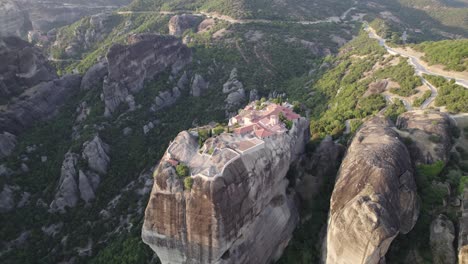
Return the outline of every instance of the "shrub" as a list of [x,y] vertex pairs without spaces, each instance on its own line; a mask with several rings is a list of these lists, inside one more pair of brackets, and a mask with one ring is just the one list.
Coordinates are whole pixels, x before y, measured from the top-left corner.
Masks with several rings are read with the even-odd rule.
[[429,138],[430,141],[434,143],[440,143],[441,141],[441,137],[437,135],[430,135]]
[[183,178],[189,176],[190,171],[188,167],[184,164],[180,164],[176,166],[176,172],[179,178]]
[[186,177],[184,180],[184,186],[186,190],[191,190],[191,189],[193,185],[193,178],[191,177]]
[[417,166],[417,172],[422,175],[427,177],[429,181],[431,181],[435,179],[442,171],[445,166],[445,163],[441,160],[438,161],[432,164],[421,164]]
[[224,132],[225,128],[224,130],[224,127],[219,125],[220,126],[216,126],[213,130],[213,134],[215,135],[218,135]]
[[460,178],[460,182],[458,188],[458,192],[459,194],[463,194],[465,186],[468,185],[468,176],[463,176]]

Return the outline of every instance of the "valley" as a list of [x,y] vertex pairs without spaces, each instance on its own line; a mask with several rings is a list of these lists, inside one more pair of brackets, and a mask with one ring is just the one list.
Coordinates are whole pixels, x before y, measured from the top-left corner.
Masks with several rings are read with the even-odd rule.
[[417,0],[322,1],[210,0],[154,0],[114,1],[34,2],[9,0],[8,5],[0,6],[0,20],[8,21],[0,29],[0,263],[233,263],[326,264],[383,263],[464,263],[468,257],[466,202],[468,195],[468,52],[466,48],[468,4],[464,1]]

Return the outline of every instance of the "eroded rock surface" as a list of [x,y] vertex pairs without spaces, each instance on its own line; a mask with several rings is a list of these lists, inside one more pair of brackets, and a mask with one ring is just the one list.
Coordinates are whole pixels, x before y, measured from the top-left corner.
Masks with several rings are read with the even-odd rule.
[[83,76],[81,84],[81,89],[84,90],[89,90],[94,88],[98,88],[102,87],[102,83],[104,79],[104,78],[107,74],[107,64],[104,62],[99,62],[88,69],[88,70]]
[[191,29],[196,30],[202,19],[199,17],[194,15],[188,14],[183,14],[179,15],[176,15],[172,17],[169,21],[168,28],[169,26],[169,33],[170,35],[181,36],[186,30]]
[[12,36],[10,35],[18,36],[22,36],[26,35],[29,30],[32,30],[32,24],[29,18],[29,16],[23,5],[22,5],[16,1],[8,0],[2,0],[0,3],[0,36]]
[[67,75],[59,79],[47,82],[43,82],[23,92],[19,97],[14,99],[9,102],[4,111],[0,112],[0,131],[6,131],[16,135],[36,123],[34,122],[48,120],[57,114],[60,107],[66,103],[68,99],[79,92],[81,77],[77,75]]
[[328,264],[381,263],[393,239],[400,233],[406,233],[410,231],[416,222],[419,210],[415,182],[413,176],[410,155],[404,144],[400,140],[398,134],[390,127],[391,123],[382,117],[375,117],[365,123],[354,138],[340,168],[331,200],[331,206],[328,223],[327,234],[323,253],[324,261]]
[[92,140],[83,144],[83,150],[82,157],[86,160],[88,165],[90,169],[102,175],[106,174],[110,162],[109,153],[110,149],[108,145],[101,140],[99,136],[95,136]]
[[447,162],[449,157],[449,152],[451,148],[451,124],[449,116],[447,114],[434,111],[415,110],[415,111],[406,112],[399,116],[397,122],[397,127],[401,130],[407,131],[412,142],[408,147],[413,161],[417,164],[430,164],[440,160]]
[[104,99],[106,108],[105,115],[110,116],[122,102],[128,102],[131,109],[131,95],[139,91],[143,88],[144,81],[149,80],[153,80],[157,75],[170,68],[173,75],[177,74],[184,66],[192,60],[191,51],[176,38],[171,36],[165,36],[150,34],[130,35],[128,41],[129,45],[116,44],[111,47],[107,55],[108,65],[108,76],[104,79],[103,89]]
[[228,80],[223,86],[223,93],[228,94],[225,100],[226,106],[225,104],[226,113],[226,117],[230,117],[236,114],[238,109],[242,102],[246,101],[246,96],[244,88],[242,82],[238,81],[237,70],[235,67],[231,72]]
[[[238,264],[257,263],[270,263],[278,259],[286,246],[298,221],[298,214],[294,198],[294,192],[286,192],[288,182],[286,175],[290,164],[303,154],[305,143],[308,139],[308,121],[303,118],[296,120],[293,127],[288,133],[264,139],[264,145],[257,145],[236,158],[235,152],[226,148],[237,146],[240,135],[224,134],[206,141],[200,152],[207,153],[216,146],[210,158],[206,159],[206,154],[200,154],[196,130],[191,132],[184,131],[177,136],[169,147],[154,174],[155,182],[146,211],[142,234],[143,241],[153,249],[163,263],[234,263]],[[189,166],[193,181],[192,189],[186,189],[183,182],[177,175],[171,160],[176,160]]]
[[433,259],[435,264],[452,264],[456,263],[456,257],[453,246],[453,242],[455,238],[455,229],[453,223],[444,215],[440,215],[435,219],[433,220],[430,226],[430,242]]
[[207,90],[209,86],[209,82],[205,81],[205,80],[201,75],[197,74],[195,74],[191,84],[191,95],[195,97],[198,97],[202,95],[203,91]]
[[0,38],[0,104],[6,103],[2,101],[21,94],[26,89],[45,81],[50,81],[57,78],[56,72],[54,68],[50,66],[45,57],[38,49],[20,38],[11,36]]

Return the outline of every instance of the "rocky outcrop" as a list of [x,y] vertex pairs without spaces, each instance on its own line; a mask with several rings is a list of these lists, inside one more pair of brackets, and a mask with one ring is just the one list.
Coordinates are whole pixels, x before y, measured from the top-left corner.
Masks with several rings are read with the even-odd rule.
[[143,87],[144,81],[148,80],[152,80],[159,74],[169,68],[171,69],[171,73],[175,75],[186,65],[192,60],[191,51],[176,38],[171,36],[165,36],[150,34],[141,34],[139,35],[131,35],[128,39],[129,45],[125,46],[120,44],[116,44],[111,47],[107,55],[108,67],[108,76],[104,79],[103,89],[104,99],[106,108],[105,115],[110,116],[122,102],[132,102],[132,95],[140,91]]
[[435,219],[433,220],[430,226],[430,243],[434,264],[456,264],[456,257],[453,246],[453,242],[455,238],[455,229],[453,223],[444,215],[440,215]]
[[95,198],[95,192],[97,189],[100,182],[100,178],[99,175],[91,171],[83,171],[78,169],[79,155],[74,153],[68,152],[65,156],[62,165],[60,178],[54,200],[50,203],[50,212],[65,212],[66,207],[72,208],[76,206],[80,198],[85,202],[88,203]]
[[10,211],[14,208],[14,193],[12,188],[8,185],[4,185],[2,190],[0,193],[0,213],[4,213]]
[[191,29],[196,30],[201,21],[201,17],[189,14],[183,14],[179,15],[176,15],[170,18],[168,26],[169,28],[169,34],[171,35],[178,36],[180,37],[186,30]]
[[106,174],[110,162],[109,153],[110,149],[108,145],[101,140],[99,136],[95,136],[93,140],[83,143],[83,149],[82,158],[86,160],[89,167],[93,171],[102,175]]
[[[154,173],[155,181],[146,211],[142,234],[143,241],[155,251],[162,263],[234,263],[238,264],[255,263],[270,263],[278,259],[286,246],[298,221],[298,214],[294,198],[294,191],[286,191],[288,184],[286,176],[290,164],[298,159],[304,150],[305,143],[308,139],[308,121],[303,118],[294,121],[292,129],[287,133],[264,139],[264,143],[252,148],[241,155],[235,154],[235,150],[229,150],[249,138],[231,134],[224,134],[208,139],[200,151],[196,130],[181,132],[172,142]],[[176,160],[190,168],[193,185],[188,187],[178,176],[172,163]],[[217,146],[211,156],[204,153]]]
[[201,96],[203,92],[203,91],[207,90],[209,86],[209,82],[205,81],[203,77],[201,75],[197,74],[195,74],[191,84],[191,88],[190,92],[192,96],[197,97]]
[[237,70],[235,67],[231,72],[228,80],[223,86],[223,93],[228,95],[225,101],[226,117],[230,117],[236,114],[239,107],[246,99],[245,91],[242,83],[238,79],[237,74]]
[[107,74],[107,64],[104,62],[99,62],[88,69],[86,73],[84,75],[81,82],[81,90],[89,90],[95,88],[102,87],[102,85],[104,78]]
[[19,97],[14,99],[9,102],[4,111],[0,112],[0,131],[6,131],[16,135],[32,125],[36,122],[46,120],[51,118],[57,114],[60,107],[67,103],[67,100],[79,92],[81,77],[77,75],[67,75],[59,79],[41,83],[23,92]]
[[10,155],[13,151],[16,145],[16,138],[13,134],[6,132],[4,132],[0,134],[0,158],[2,158]]
[[32,30],[32,24],[29,18],[28,14],[25,10],[17,1],[7,0],[2,0],[0,3],[0,36],[25,36],[29,30]]
[[174,104],[181,95],[181,90],[177,87],[175,87],[171,90],[158,93],[160,94],[155,98],[154,103],[154,105],[153,110],[156,111],[165,108]]
[[79,155],[69,152],[65,156],[62,164],[61,171],[58,188],[54,199],[50,205],[50,208],[52,212],[59,211],[64,212],[65,207],[75,207],[79,199],[79,192],[78,185],[76,180],[78,175],[76,166],[77,166]]
[[400,141],[399,136],[390,126],[390,122],[382,117],[374,117],[365,123],[354,137],[341,166],[338,174],[331,200],[326,239],[323,254],[324,260],[327,264],[340,263],[382,263],[389,246],[398,233],[408,233],[413,227],[416,222],[419,210],[415,182],[413,177],[411,159],[405,145]]
[[397,120],[397,127],[401,130],[407,131],[412,142],[409,147],[410,154],[413,160],[416,164],[429,164],[441,160],[445,162],[448,161],[450,149],[451,149],[451,122],[449,117],[447,114],[434,111],[415,110],[415,111],[406,112],[399,116]]
[[57,78],[56,72],[54,68],[50,66],[46,59],[37,48],[33,46],[29,43],[17,37],[2,37],[0,41],[0,104],[5,103],[7,99],[19,95],[26,89],[45,81],[50,81]]

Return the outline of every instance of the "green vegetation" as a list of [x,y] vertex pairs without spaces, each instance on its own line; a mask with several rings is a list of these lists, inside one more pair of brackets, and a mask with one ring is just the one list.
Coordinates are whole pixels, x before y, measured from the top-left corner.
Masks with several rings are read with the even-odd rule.
[[425,177],[430,181],[436,178],[441,172],[444,168],[445,167],[445,163],[442,161],[438,161],[432,164],[421,164],[417,166],[417,170],[419,175],[421,175]]
[[424,42],[417,45],[413,45],[412,47],[419,51],[426,53],[422,58],[423,60],[427,61],[430,65],[435,64],[440,64],[444,65],[446,70],[460,71],[464,71],[468,69],[468,39],[462,39],[458,40],[448,40],[433,42]]
[[184,164],[178,164],[176,167],[176,172],[179,178],[184,178],[190,175],[190,170],[188,166]]
[[193,181],[194,181],[192,177],[188,177],[184,178],[184,186],[186,190],[191,190],[191,189],[193,185]]
[[386,67],[377,71],[374,76],[377,78],[389,78],[399,84],[401,88],[392,88],[391,91],[392,93],[405,97],[407,97],[412,95],[417,91],[413,90],[417,87],[422,85],[421,79],[417,76],[415,74],[414,68],[410,65],[409,65],[405,59],[400,58],[400,61],[398,65]]
[[[381,59],[385,51],[375,40],[369,38],[363,30],[359,36],[347,44],[342,49],[347,51],[336,59],[328,58],[326,62],[337,66],[327,70],[312,86],[313,97],[306,101],[305,105],[312,108],[311,133],[313,139],[322,138],[327,135],[331,135],[336,138],[340,136],[345,129],[345,121],[349,119],[361,119],[365,117],[376,113],[385,106],[385,99],[380,95],[373,95],[363,98],[364,93],[368,90],[369,84],[374,80],[369,77],[365,78],[365,73],[371,70],[374,65]],[[366,56],[361,58],[353,55]],[[328,101],[328,107],[323,103]]]
[[432,92],[431,91],[427,91],[420,97],[419,97],[413,101],[413,107],[420,107],[427,99],[431,97]]
[[224,126],[220,125],[217,125],[214,129],[213,127],[213,131],[212,129],[214,135],[219,135],[225,131],[225,130]]
[[403,113],[406,112],[406,108],[401,100],[397,99],[396,98],[395,102],[388,106],[389,107],[385,110],[384,115],[389,118],[394,122],[396,121],[398,116]]
[[438,94],[435,100],[435,106],[446,106],[447,110],[454,113],[464,112],[468,112],[468,89],[466,89],[462,86],[456,84],[454,80],[449,81],[444,78],[439,76],[429,75],[424,75],[424,78],[428,81],[438,89]]
[[287,119],[281,111],[279,115],[279,120],[283,123],[284,123],[287,129],[290,130],[292,128],[293,124],[293,122],[292,121]]

